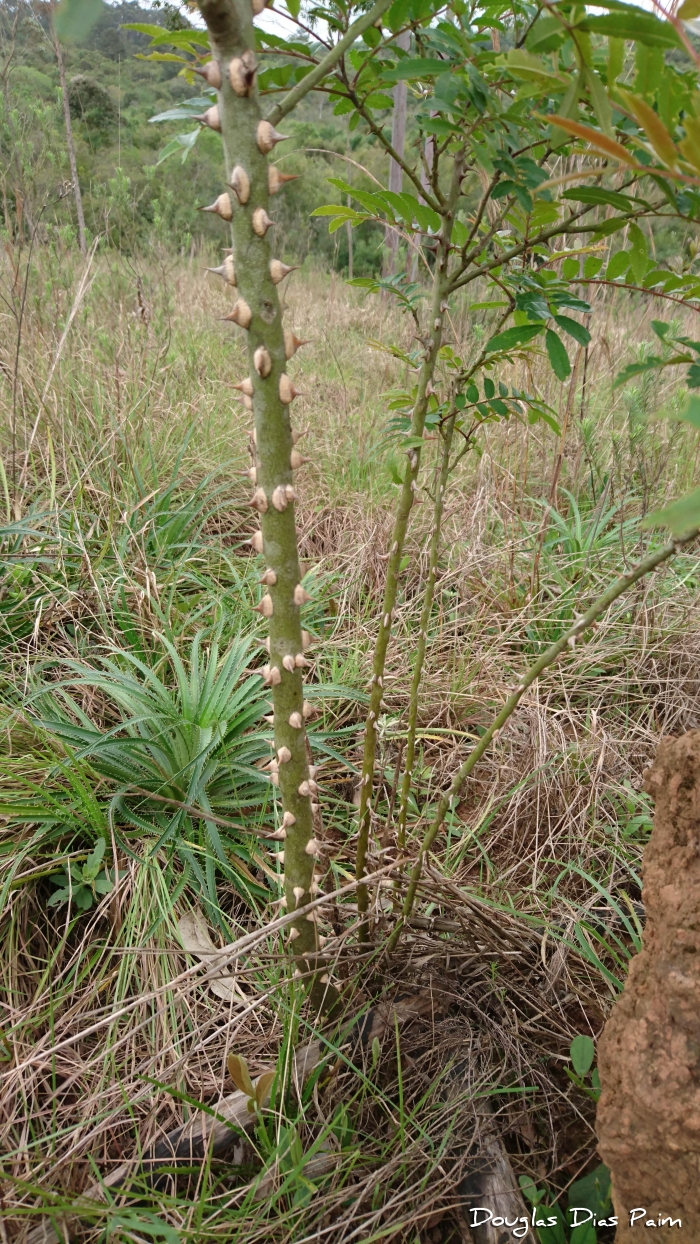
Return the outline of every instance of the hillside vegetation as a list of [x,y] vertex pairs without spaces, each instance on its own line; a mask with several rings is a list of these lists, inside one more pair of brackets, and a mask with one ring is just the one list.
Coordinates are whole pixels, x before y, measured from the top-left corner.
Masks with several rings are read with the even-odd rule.
[[[88,234],[101,237],[123,254],[133,255],[154,246],[179,254],[218,244],[221,234],[216,222],[196,210],[214,200],[220,187],[220,139],[205,129],[183,165],[179,154],[158,164],[157,160],[172,135],[194,128],[183,121],[151,124],[149,119],[174,108],[195,94],[193,86],[180,75],[178,64],[145,60],[148,37],[123,28],[130,23],[182,26],[190,21],[171,5],[152,10],[130,2],[108,6],[82,43],[66,42],[64,53]],[[76,233],[73,200],[60,189],[69,174],[56,58],[41,13],[21,4],[16,31],[11,39],[15,5],[4,5],[0,18],[4,28],[4,55],[8,57],[0,129],[0,174],[7,237],[13,237],[17,222],[17,195],[30,227],[40,216],[42,237],[69,243]],[[298,262],[310,257],[315,263],[341,271],[348,267],[347,231],[330,238],[325,221],[310,219],[312,208],[340,197],[325,179],[334,174],[368,187],[372,176],[385,176],[385,159],[369,136],[348,133],[346,119],[333,116],[332,103],[322,96],[305,102],[286,127],[292,139],[278,161],[282,169],[299,177],[277,201],[278,228],[284,252]],[[364,225],[354,241],[354,274],[365,275],[381,269],[383,235],[379,227]],[[353,165],[333,156],[351,157]]]

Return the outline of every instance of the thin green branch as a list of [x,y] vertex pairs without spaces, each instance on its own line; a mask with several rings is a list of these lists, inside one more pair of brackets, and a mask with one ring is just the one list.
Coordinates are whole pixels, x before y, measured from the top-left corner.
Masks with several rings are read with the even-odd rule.
[[390,141],[385,135],[381,126],[377,125],[370,111],[361,104],[354,89],[346,82],[348,94],[358,113],[365,121],[370,131],[380,142],[389,156],[400,168],[417,189],[419,195],[427,205],[439,214],[443,214],[445,208],[444,203],[438,195],[431,195],[415,169],[409,165],[395,149]]
[[[463,266],[461,274],[456,275],[450,288],[452,292],[470,283],[479,277],[519,257],[534,246],[548,241],[553,237],[568,234],[578,234],[595,233],[598,227],[595,222],[585,225],[572,226],[573,221],[580,219],[590,208],[587,206],[581,210],[573,213],[565,220],[558,223],[504,252],[465,274]],[[620,219],[628,223],[650,214],[649,209],[641,209],[635,212],[621,215]],[[484,247],[480,242],[472,251],[471,256],[465,257],[464,266],[469,263],[474,255]]]
[[660,298],[679,304],[696,312],[700,312],[700,306],[689,301],[663,292],[652,287],[648,288],[630,283],[600,278],[582,278],[578,277],[573,284],[590,284],[604,286],[611,286],[618,289],[624,289]]
[[[421,457],[420,447],[415,444],[423,435],[428,404],[428,387],[433,377],[441,345],[446,306],[445,294],[450,282],[447,270],[452,229],[459,195],[463,168],[461,153],[455,158],[442,231],[438,236],[435,273],[429,325],[430,334],[419,375],[410,431],[412,446],[408,453],[408,462],[398,503],[388,561],[382,612],[375,645],[369,709],[366,724],[360,795],[359,824],[356,860],[356,878],[361,879],[364,873],[369,840],[372,808],[371,799],[376,751],[376,738],[379,714],[383,697],[383,679],[404,544],[414,502]],[[368,894],[365,884],[358,887],[358,910],[363,914],[367,912]],[[360,928],[360,940],[367,939],[367,925],[365,920]]]
[[429,550],[429,567],[419,627],[419,632],[410,692],[405,764],[402,781],[397,833],[397,848],[402,853],[405,848],[407,815],[414,762],[420,686],[426,650],[428,629],[432,610],[441,539],[441,529],[445,495],[450,467],[450,456],[455,427],[457,409],[453,401],[443,429],[443,442],[440,466],[434,503],[432,532]]
[[696,528],[686,536],[672,540],[640,561],[633,569],[614,582],[564,634],[529,668],[492,723],[460,767],[447,790],[440,799],[433,820],[425,833],[411,875],[400,918],[387,944],[387,953],[393,952],[399,940],[403,927],[411,916],[424,860],[443,824],[449,808],[460,792],[465,782],[489,746],[515,711],[523,695],[544,671],[596,621],[616,599],[642,578],[656,569],[688,543],[697,538],[700,529]]
[[[420,620],[418,641],[410,694],[405,766],[402,782],[396,845],[401,852],[405,849],[407,816],[415,751],[419,692],[425,657],[428,630],[432,609],[440,546],[442,521],[448,478],[471,445],[470,436],[454,462],[449,463],[457,411],[453,401],[443,429],[443,447],[440,469],[434,501],[433,524],[430,546],[428,575]],[[460,387],[468,382],[482,365],[486,357],[486,351],[482,350],[475,362],[456,377],[456,385]],[[499,319],[496,329],[497,333],[512,312],[513,300],[509,297],[509,306]]]
[[373,7],[354,22],[348,29],[346,33],[309,74],[304,77],[289,93],[283,100],[272,109],[267,118],[272,125],[276,126],[288,113],[292,111],[308,92],[317,86],[362,33],[375,23],[390,6],[393,0],[377,0]]

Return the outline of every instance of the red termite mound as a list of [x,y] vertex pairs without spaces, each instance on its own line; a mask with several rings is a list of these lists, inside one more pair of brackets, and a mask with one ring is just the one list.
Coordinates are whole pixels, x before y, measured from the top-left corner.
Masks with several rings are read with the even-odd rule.
[[[612,1171],[614,1205],[619,1218],[615,1244],[639,1244],[650,1235],[645,1223],[654,1227],[653,1240],[697,1244],[700,1240],[700,730],[661,741],[655,762],[645,774],[645,788],[655,799],[654,830],[643,857],[643,889],[646,919],[642,952],[632,961],[627,983],[609,1018],[599,1044],[598,1058],[602,1087],[597,1116],[599,1152]],[[660,1220],[681,1218],[682,1226],[658,1225]],[[637,1216],[630,1227],[630,1212],[643,1209]]]

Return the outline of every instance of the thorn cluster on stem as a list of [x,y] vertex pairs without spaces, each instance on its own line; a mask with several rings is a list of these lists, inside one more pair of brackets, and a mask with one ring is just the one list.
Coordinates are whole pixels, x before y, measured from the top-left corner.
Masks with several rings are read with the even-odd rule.
[[[226,255],[223,262],[220,266],[212,268],[207,268],[208,271],[222,277],[226,283],[234,287],[236,286],[236,282],[235,267],[232,255]],[[210,209],[201,209],[205,211]],[[228,316],[224,318],[232,318]]]
[[195,116],[194,119],[199,121],[216,132],[221,132],[221,123],[218,105],[213,105],[202,114]]
[[247,97],[251,95],[255,86],[257,71],[257,64],[255,56],[252,50],[248,49],[239,57],[234,57],[229,64],[229,79],[232,89],[238,97]]
[[[253,49],[239,46],[231,58],[212,59],[198,70],[209,85],[220,91],[219,101],[199,117],[201,123],[221,132],[223,121],[228,167],[227,189],[203,210],[232,223],[234,250],[226,248],[222,263],[210,270],[236,291],[233,308],[222,318],[248,333],[250,373],[232,386],[247,410],[255,411],[255,425],[249,445],[251,459],[246,474],[252,486],[251,506],[261,517],[261,527],[249,537],[252,551],[267,558],[258,579],[264,592],[254,610],[271,623],[265,645],[268,659],[261,672],[265,685],[272,688],[273,713],[264,720],[274,727],[274,753],[266,767],[271,783],[281,791],[283,811],[279,829],[268,837],[286,844],[272,859],[287,870],[277,876],[284,889],[278,904],[298,907],[320,889],[313,861],[320,859],[322,846],[312,829],[319,794],[313,768],[306,763],[304,725],[316,714],[313,705],[301,696],[301,672],[311,664],[303,654],[313,641],[309,631],[300,630],[299,610],[311,600],[301,581],[292,508],[297,496],[290,475],[309,461],[293,447],[305,433],[289,427],[289,406],[301,394],[283,367],[306,342],[280,323],[278,302],[269,285],[278,286],[296,268],[270,256],[267,234],[274,224],[267,211],[268,198],[296,178],[266,160],[284,136],[269,121],[259,118],[257,99],[258,62]],[[296,943],[296,975],[313,977],[323,970],[316,957],[319,942],[315,912],[291,928],[288,941]],[[266,0],[251,0],[253,16],[263,10]]]
[[211,205],[198,209],[203,212],[218,214],[223,219],[228,222],[232,220],[233,214],[233,209],[230,197],[227,192],[222,192]]
[[250,194],[250,180],[244,168],[240,165],[236,165],[232,171],[230,181],[228,183],[236,195],[239,205],[243,206],[248,202]]

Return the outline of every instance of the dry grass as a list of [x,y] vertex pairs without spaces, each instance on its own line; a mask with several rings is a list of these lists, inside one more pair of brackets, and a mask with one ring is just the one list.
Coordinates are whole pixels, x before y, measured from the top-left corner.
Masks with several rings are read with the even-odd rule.
[[[650,815],[639,781],[661,735],[697,726],[699,718],[697,560],[689,553],[613,607],[585,648],[578,647],[534,687],[475,774],[435,850],[420,892],[419,917],[390,970],[379,958],[359,971],[350,904],[326,931],[355,1003],[390,987],[431,992],[435,1011],[384,1043],[377,1065],[341,1066],[305,1096],[292,1091],[238,1167],[219,1161],[131,1201],[84,1205],[70,1238],[156,1239],[162,1223],[189,1240],[466,1240],[459,1181],[483,1127],[483,1100],[494,1102],[515,1168],[560,1191],[594,1160],[593,1106],[563,1075],[572,1035],[599,1031],[635,940],[622,920],[639,900],[639,866]],[[206,259],[145,265],[101,257],[58,360],[55,353],[79,280],[64,257],[45,255],[30,280],[13,411],[13,321],[4,312],[0,424],[11,511],[4,539],[2,696],[5,751],[3,803],[33,785],[71,803],[57,743],[35,723],[29,698],[40,681],[59,679],[66,658],[93,660],[105,643],[138,644],[157,663],[161,630],[183,650],[197,629],[252,630],[255,575],[246,546],[246,421],[231,386],[242,374],[241,342],[211,318],[224,313],[229,297],[199,272]],[[228,1051],[246,1054],[253,1072],[270,1063],[300,1018],[274,938],[238,963],[234,1003],[215,998],[186,967],[175,921],[197,898],[187,887],[172,906],[170,874],[136,842],[116,891],[80,917],[46,904],[67,851],[84,855],[98,832],[88,797],[94,776],[78,766],[88,794],[65,824],[3,822],[3,986],[2,1138],[5,1180],[0,1224],[7,1238],[20,1241],[46,1208],[59,1214],[86,1186],[181,1121],[193,1102],[218,1100]],[[452,481],[423,691],[412,842],[467,748],[541,647],[649,541],[635,520],[693,476],[697,446],[691,432],[646,417],[675,402],[673,387],[610,391],[611,378],[647,333],[648,312],[619,299],[595,316],[584,391],[580,366],[563,444],[543,425],[489,426]],[[407,383],[401,365],[368,341],[411,343],[411,324],[391,309],[310,270],[288,282],[286,323],[313,342],[295,358],[296,423],[309,425],[299,511],[303,555],[316,588],[308,619],[317,636],[315,680],[332,685],[318,729],[325,828],[335,881],[348,880],[353,859],[355,765],[360,753],[361,691],[368,678],[394,490],[387,462],[385,392]],[[428,492],[415,510],[388,668],[374,816],[378,834],[385,832],[421,599],[431,507]],[[253,1189],[282,1132],[294,1123],[304,1150],[325,1135],[338,1160],[308,1200],[300,1171],[278,1196],[255,1201]],[[231,938],[265,919],[222,882],[218,894]],[[453,313],[457,343],[467,356],[489,329],[463,305]],[[563,418],[569,395],[538,365],[528,374],[519,383],[538,388]],[[377,945],[391,916],[391,891],[375,890]],[[110,720],[108,706],[89,695],[83,705],[95,721]],[[142,281],[149,322],[137,314],[136,277]],[[329,1131],[343,1105],[351,1122]],[[424,479],[430,483],[435,445],[430,445]],[[563,526],[545,514],[550,498]],[[94,788],[106,807],[106,783]]]

